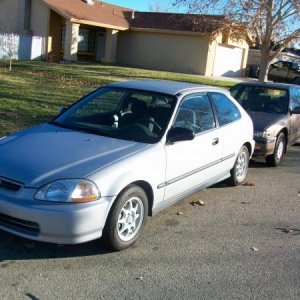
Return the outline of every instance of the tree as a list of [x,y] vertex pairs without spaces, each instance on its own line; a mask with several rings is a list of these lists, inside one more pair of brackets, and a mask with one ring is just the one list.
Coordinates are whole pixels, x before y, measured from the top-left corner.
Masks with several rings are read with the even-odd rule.
[[18,49],[16,39],[17,41],[17,36],[13,34],[0,34],[0,48],[3,52],[5,54],[3,58],[9,60],[9,71],[13,70],[12,69],[12,61],[15,56],[18,52]]
[[300,40],[300,0],[174,0],[173,5],[176,7],[185,7],[187,13],[194,14],[200,14],[204,16],[207,14],[217,14],[225,16],[224,22],[222,24],[223,30],[227,30],[233,38],[239,39],[248,37],[248,41],[249,45],[256,44],[260,52],[261,57],[259,77],[259,81],[266,81],[269,67],[273,59],[284,49],[288,46]]
[[150,12],[166,12],[170,11],[170,7],[167,7],[164,2],[163,4],[161,0],[155,0],[155,4],[150,3],[148,4],[148,8]]

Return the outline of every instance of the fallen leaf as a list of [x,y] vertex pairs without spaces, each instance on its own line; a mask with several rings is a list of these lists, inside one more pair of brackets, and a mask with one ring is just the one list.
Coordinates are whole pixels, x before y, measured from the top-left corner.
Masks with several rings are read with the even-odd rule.
[[247,182],[242,185],[244,186],[255,186],[255,183],[253,182]]
[[256,251],[258,251],[258,248],[254,247],[251,247],[251,250]]
[[252,202],[248,201],[243,201],[240,203],[245,204],[250,204]]
[[194,206],[198,205],[199,206],[205,206],[206,204],[206,202],[199,200],[195,201],[193,201],[189,204],[192,204]]
[[177,215],[183,216],[184,214],[185,216],[185,213],[181,211],[176,213],[178,214]]

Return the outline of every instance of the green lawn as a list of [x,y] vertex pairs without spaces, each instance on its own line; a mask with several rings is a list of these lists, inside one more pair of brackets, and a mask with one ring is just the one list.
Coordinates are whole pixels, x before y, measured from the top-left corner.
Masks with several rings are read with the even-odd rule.
[[12,71],[8,71],[9,62],[0,60],[0,137],[9,133],[50,120],[57,114],[59,107],[69,105],[84,95],[96,88],[111,82],[140,79],[158,79],[184,81],[217,86],[228,88],[234,84],[234,82],[228,81],[220,81],[212,80],[198,76],[176,73],[125,67],[107,65],[86,63],[74,63],[62,64],[43,62],[25,62],[19,61],[13,62]]

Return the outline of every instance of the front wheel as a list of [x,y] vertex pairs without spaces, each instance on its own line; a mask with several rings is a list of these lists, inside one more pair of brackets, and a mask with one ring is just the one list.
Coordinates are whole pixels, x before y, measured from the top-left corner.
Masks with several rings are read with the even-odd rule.
[[246,177],[248,171],[249,159],[249,153],[248,149],[244,144],[240,150],[236,159],[234,166],[230,172],[231,176],[229,179],[229,183],[234,186],[236,186],[242,184]]
[[281,132],[278,136],[276,142],[274,152],[272,155],[268,155],[265,159],[267,164],[273,167],[277,167],[282,161],[285,150],[286,140],[284,133]]
[[133,245],[140,235],[145,225],[148,214],[148,201],[147,196],[143,189],[135,185],[130,185],[119,195],[110,212],[104,231],[104,237],[106,238],[107,242],[112,249],[119,251],[128,248]]

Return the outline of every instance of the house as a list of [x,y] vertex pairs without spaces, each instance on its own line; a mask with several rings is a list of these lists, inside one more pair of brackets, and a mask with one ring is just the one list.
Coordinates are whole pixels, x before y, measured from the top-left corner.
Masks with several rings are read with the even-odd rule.
[[[26,59],[48,59],[54,61],[64,60],[69,61],[98,61],[104,63],[114,63],[153,69],[172,71],[210,76],[242,76],[246,66],[248,51],[248,45],[245,40],[234,40],[230,38],[230,34],[221,30],[222,16],[207,16],[164,13],[143,12],[135,11],[131,9],[113,5],[97,0],[0,0],[0,33],[13,33],[24,38],[29,37],[31,44],[27,42],[27,52],[19,40],[19,56],[24,57],[24,53],[31,55]],[[43,37],[37,52],[32,49],[33,37]],[[31,54],[38,53],[34,58]]]

